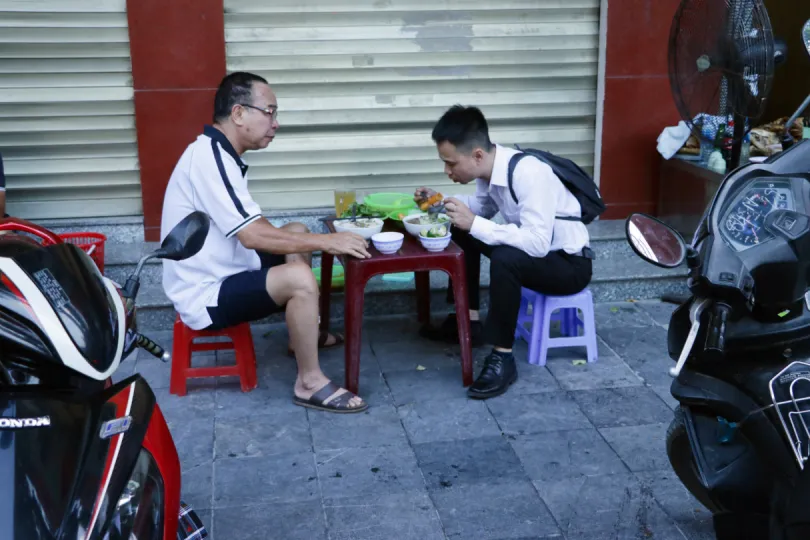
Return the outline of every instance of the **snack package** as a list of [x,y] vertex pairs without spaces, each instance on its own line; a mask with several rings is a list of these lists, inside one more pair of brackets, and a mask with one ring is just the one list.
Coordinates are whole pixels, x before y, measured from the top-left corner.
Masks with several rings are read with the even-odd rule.
[[435,193],[434,195],[426,199],[419,203],[419,207],[421,211],[426,211],[432,206],[437,203],[442,201],[444,197],[441,193]]

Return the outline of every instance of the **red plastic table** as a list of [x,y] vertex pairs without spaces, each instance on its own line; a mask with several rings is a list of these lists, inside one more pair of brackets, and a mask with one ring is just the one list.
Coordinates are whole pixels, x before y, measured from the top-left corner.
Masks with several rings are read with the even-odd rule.
[[[418,239],[387,221],[383,230],[402,232],[405,236],[402,247],[393,255],[380,254],[369,240],[369,253],[373,256],[368,259],[359,259],[352,256],[339,256],[345,270],[345,366],[345,388],[354,393],[358,393],[361,335],[365,286],[370,278],[382,274],[414,271],[416,284],[418,319],[420,323],[428,323],[430,316],[430,293],[429,270],[439,270],[448,273],[452,279],[460,339],[463,386],[469,386],[473,383],[469,312],[466,285],[466,272],[462,250],[452,241],[446,249],[440,252],[429,252],[421,244]],[[321,285],[321,330],[328,330],[330,317],[330,296],[334,255],[322,253]],[[330,232],[335,232],[333,216],[324,220]]]

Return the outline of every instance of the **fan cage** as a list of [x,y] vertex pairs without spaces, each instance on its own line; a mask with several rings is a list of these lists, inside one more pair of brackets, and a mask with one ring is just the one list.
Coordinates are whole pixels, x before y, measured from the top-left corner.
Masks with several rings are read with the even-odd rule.
[[[764,112],[773,82],[775,45],[771,23],[762,0],[682,0],[673,20],[670,32],[669,55],[669,75],[672,94],[680,116],[698,139],[713,142],[721,125],[727,126],[727,135],[736,144],[754,127]],[[735,129],[733,133],[728,127],[733,120]]]

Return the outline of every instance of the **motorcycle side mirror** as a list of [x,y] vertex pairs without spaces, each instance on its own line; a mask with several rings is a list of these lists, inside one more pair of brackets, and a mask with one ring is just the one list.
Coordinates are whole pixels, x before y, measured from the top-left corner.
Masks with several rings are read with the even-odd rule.
[[134,301],[139,289],[139,276],[146,261],[153,258],[166,259],[178,261],[190,258],[200,251],[206,239],[210,225],[210,217],[203,212],[196,211],[188,215],[173,228],[163,241],[160,248],[141,258],[134,273],[128,278],[123,290],[124,297],[128,299],[128,306],[134,306]]
[[210,225],[210,217],[203,212],[195,211],[183,218],[169,233],[163,241],[160,248],[141,258],[133,274],[129,276],[123,290],[123,295],[127,300],[127,310],[134,309],[134,301],[139,289],[139,277],[145,263],[149,260],[155,258],[179,261],[189,258],[198,253],[204,244]]
[[178,261],[190,258],[199,252],[203,246],[210,227],[210,219],[208,215],[199,211],[195,211],[184,218],[172,229],[163,241],[160,248],[152,254],[157,258]]
[[634,213],[626,219],[626,236],[635,253],[646,261],[663,268],[674,268],[678,266],[684,261],[687,251],[685,243],[680,234],[672,228],[654,217],[640,213]]
[[[810,104],[810,96],[808,96],[796,112],[789,119],[785,124],[782,136],[781,146],[783,151],[784,151],[790,148],[794,145],[794,140],[792,136],[789,132],[790,128],[798,118]],[[805,22],[805,23],[802,29],[802,40],[809,55],[810,53],[810,19]]]

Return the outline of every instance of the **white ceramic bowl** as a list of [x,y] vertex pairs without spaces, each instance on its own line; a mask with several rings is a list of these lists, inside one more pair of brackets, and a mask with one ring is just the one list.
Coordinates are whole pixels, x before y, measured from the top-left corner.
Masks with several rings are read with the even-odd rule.
[[334,220],[334,224],[336,232],[351,232],[359,235],[368,240],[374,235],[381,232],[384,223],[382,219],[376,218],[357,218],[357,223],[364,223],[368,225],[364,227],[352,223],[351,219]]
[[382,233],[378,233],[372,236],[371,239],[374,246],[380,253],[387,254],[395,254],[401,247],[404,240],[404,234],[397,232],[386,232]]
[[429,215],[426,213],[422,213],[418,214],[415,214],[411,216],[407,216],[403,219],[403,223],[408,233],[416,237],[420,237],[420,233],[438,225],[443,225],[447,226],[449,230],[451,224],[449,219],[445,214],[440,214],[440,221],[438,224],[434,223],[420,224],[414,223],[419,217]]
[[442,251],[447,248],[451,240],[451,234],[448,232],[447,236],[441,237],[433,237],[433,238],[421,236],[418,237],[421,243],[426,250],[432,252],[438,252]]

